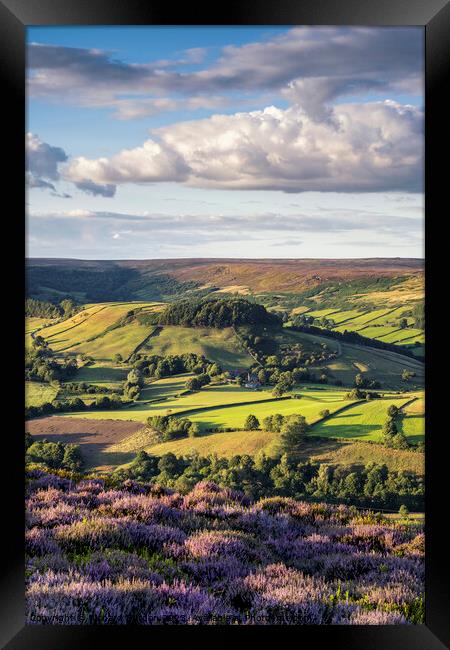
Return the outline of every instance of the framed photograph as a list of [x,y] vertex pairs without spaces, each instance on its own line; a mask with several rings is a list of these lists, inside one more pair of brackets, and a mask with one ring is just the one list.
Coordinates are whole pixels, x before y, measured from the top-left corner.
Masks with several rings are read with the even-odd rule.
[[293,631],[336,648],[449,648],[448,569],[442,497],[446,492],[444,380],[429,381],[445,371],[445,337],[424,337],[442,306],[433,279],[445,277],[431,228],[442,220],[446,165],[437,161],[444,152],[447,114],[449,8],[447,2],[278,2],[276,7],[248,2],[198,9],[132,1],[126,4],[2,0],[0,20],[8,164],[6,188],[15,221],[11,229],[18,251],[5,266],[9,279],[20,279],[13,293],[18,308],[5,310],[9,364],[5,409],[15,415],[25,409],[25,437],[5,430],[5,558],[2,582],[2,648],[80,648],[108,642],[165,642],[172,633],[208,644]]

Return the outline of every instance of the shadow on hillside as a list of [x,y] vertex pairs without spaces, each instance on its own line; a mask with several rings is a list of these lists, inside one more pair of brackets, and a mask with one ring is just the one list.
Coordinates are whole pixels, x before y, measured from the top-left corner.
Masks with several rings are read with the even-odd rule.
[[33,439],[40,440],[46,439],[53,442],[56,441],[66,444],[71,444],[80,445],[82,455],[85,469],[89,470],[101,466],[117,466],[131,461],[136,456],[135,452],[112,452],[108,450],[112,443],[111,441],[97,442],[92,441],[99,435],[96,433],[79,432],[81,433],[62,433],[54,434],[50,433],[46,434],[33,435]]
[[[331,454],[341,448],[345,443],[341,441],[333,439],[327,439],[317,438],[310,436],[305,439],[301,452],[301,458],[304,460],[309,460],[311,456],[329,454]],[[322,462],[327,462],[327,458],[323,457]]]
[[103,383],[120,382],[125,380],[128,371],[122,368],[106,367],[95,367],[85,366],[79,370],[74,380],[90,383]]

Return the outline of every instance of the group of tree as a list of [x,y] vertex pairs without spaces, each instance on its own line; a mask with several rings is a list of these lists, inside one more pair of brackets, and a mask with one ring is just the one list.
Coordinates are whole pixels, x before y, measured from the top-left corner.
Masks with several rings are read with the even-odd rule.
[[382,440],[384,445],[390,448],[399,449],[408,449],[410,446],[405,436],[401,431],[399,427],[403,414],[398,407],[394,405],[390,405],[387,410],[387,418],[383,427],[382,434]]
[[137,368],[133,368],[128,374],[123,386],[123,393],[125,397],[130,400],[135,400],[139,399],[141,390],[144,385],[144,377],[142,371]]
[[108,394],[116,392],[108,387],[86,383],[88,382],[65,382],[64,385],[64,391],[69,393],[78,394]]
[[211,378],[209,374],[205,373],[202,373],[195,376],[191,377],[186,380],[185,386],[186,390],[191,391],[196,391],[200,390],[204,386],[210,384]]
[[361,400],[363,399],[368,400],[380,398],[382,397],[381,393],[364,390],[362,390],[359,388],[354,388],[345,394],[345,398],[351,400]]
[[365,377],[359,372],[355,377],[354,386],[359,389],[371,388],[372,389],[380,389],[381,385],[379,381],[375,380]]
[[243,325],[267,325],[278,328],[282,324],[280,319],[274,314],[267,311],[263,305],[250,302],[242,298],[219,299],[215,298],[203,300],[185,300],[171,304],[162,312],[159,318],[159,323],[163,325],[179,325],[187,327],[209,327],[222,328]]
[[368,464],[364,466],[337,466],[301,461],[286,453],[271,458],[260,452],[255,458],[248,455],[236,455],[230,458],[214,456],[202,457],[197,454],[183,457],[169,453],[160,457],[150,456],[144,452],[139,452],[133,462],[125,469],[119,469],[113,474],[114,480],[121,481],[127,479],[152,482],[184,492],[191,490],[198,481],[210,480],[221,486],[242,491],[252,498],[287,496],[299,499],[347,503],[369,508],[385,508],[397,510],[403,503],[411,510],[423,509],[424,487],[422,477],[403,471],[390,471],[386,465]]
[[26,458],[26,462],[36,464],[43,465],[50,469],[64,469],[75,472],[79,472],[83,466],[83,459],[80,446],[73,444],[58,442],[51,442],[45,439],[33,442],[33,438],[28,432],[25,437]]
[[72,299],[68,298],[64,299],[57,303],[39,300],[30,297],[25,299],[25,317],[35,317],[51,319],[55,319],[63,317],[68,318],[75,314],[80,308]]
[[[316,374],[308,367],[301,365],[296,366],[295,363],[301,363],[290,357],[284,357],[281,355],[270,355],[265,359],[264,366],[256,366],[251,369],[261,385],[269,385],[273,386],[273,396],[278,397],[290,391],[297,383],[309,382],[327,384],[330,380],[328,376],[324,370],[319,368]],[[247,379],[247,373],[242,373],[241,378],[237,380],[241,385],[246,383]]]
[[92,402],[88,404],[78,397],[67,399],[59,399],[44,403],[38,406],[29,406],[25,408],[25,419],[31,419],[43,416],[51,415],[55,413],[74,412],[86,410],[113,410],[121,408],[129,404],[130,400],[125,399],[117,394],[111,394],[110,396],[104,395],[99,396]]
[[197,437],[200,433],[200,429],[198,424],[186,418],[182,418],[174,416],[161,416],[155,415],[147,418],[147,425],[159,433],[161,441],[165,442],[175,439],[189,436],[190,437]]
[[200,375],[206,373],[212,377],[222,373],[222,369],[218,364],[207,359],[202,355],[198,355],[194,353],[187,353],[180,355],[169,355],[165,356],[153,355],[147,355],[139,353],[132,356],[130,360],[134,368],[140,371],[145,377],[154,377],[158,379],[188,372]]
[[78,364],[76,358],[65,358],[61,363],[54,358],[53,352],[49,347],[46,341],[41,336],[36,336],[31,345],[26,351],[25,360],[25,379],[38,381],[49,382],[56,380],[63,381],[70,379],[74,376],[78,368]]

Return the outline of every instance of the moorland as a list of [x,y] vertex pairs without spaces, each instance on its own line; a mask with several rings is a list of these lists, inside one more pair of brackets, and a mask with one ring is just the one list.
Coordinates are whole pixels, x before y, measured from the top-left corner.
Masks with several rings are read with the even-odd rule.
[[242,624],[421,624],[424,618],[423,575],[424,444],[425,438],[423,265],[421,260],[164,260],[109,262],[31,259],[27,264],[25,367],[27,522],[27,623],[102,624]]

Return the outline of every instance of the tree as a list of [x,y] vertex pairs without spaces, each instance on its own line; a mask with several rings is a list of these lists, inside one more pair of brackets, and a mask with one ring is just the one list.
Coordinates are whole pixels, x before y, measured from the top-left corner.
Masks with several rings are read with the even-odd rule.
[[256,417],[256,416],[250,414],[247,417],[244,424],[244,430],[250,431],[252,430],[256,430],[258,429],[260,425],[259,421]]
[[189,437],[198,437],[200,434],[200,428],[198,424],[194,422],[192,422],[188,430],[188,433]]
[[355,377],[354,385],[359,388],[362,388],[366,386],[366,381],[360,372]]
[[196,377],[191,377],[186,380],[185,386],[186,390],[192,391],[199,390],[201,386]]
[[325,418],[329,416],[330,414],[330,413],[329,409],[325,409],[319,412],[320,417]]
[[390,405],[387,410],[387,413],[390,418],[395,418],[399,415],[399,411],[398,407],[394,405]]
[[304,436],[307,431],[307,423],[305,417],[301,415],[292,415],[285,418],[281,428],[280,445],[282,453],[286,453],[288,456],[295,457],[300,453]]
[[116,353],[113,358],[114,362],[118,364],[121,363],[122,363],[123,359],[122,355],[120,353]]
[[128,373],[127,377],[127,381],[129,384],[136,385],[140,387],[144,386],[144,381],[143,376],[141,371],[135,368]]
[[402,329],[404,329],[408,327],[408,323],[406,318],[402,318],[399,323],[399,327]]
[[399,509],[398,513],[403,517],[407,517],[409,515],[409,511],[406,505],[402,504]]
[[73,444],[67,444],[65,447],[64,454],[62,462],[62,466],[67,469],[72,471],[77,472],[82,468],[83,464],[83,459],[80,446]]

